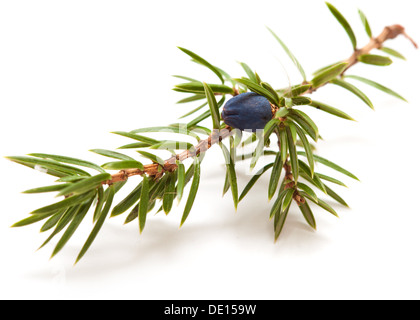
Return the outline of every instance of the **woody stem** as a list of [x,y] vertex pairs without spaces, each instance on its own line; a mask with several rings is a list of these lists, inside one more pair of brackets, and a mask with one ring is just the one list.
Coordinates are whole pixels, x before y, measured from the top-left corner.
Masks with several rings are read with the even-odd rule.
[[225,138],[231,135],[232,128],[226,127],[220,130],[214,130],[210,136],[206,139],[201,140],[193,149],[186,150],[179,154],[175,155],[168,159],[162,164],[154,163],[145,165],[143,169],[131,169],[123,170],[113,175],[111,179],[104,182],[103,184],[107,184],[110,185],[114,183],[127,180],[129,177],[137,175],[145,175],[152,176],[157,178],[161,176],[166,172],[172,172],[176,170],[178,166],[177,163],[179,161],[183,161],[189,158],[196,157],[204,153],[215,144],[220,142]]

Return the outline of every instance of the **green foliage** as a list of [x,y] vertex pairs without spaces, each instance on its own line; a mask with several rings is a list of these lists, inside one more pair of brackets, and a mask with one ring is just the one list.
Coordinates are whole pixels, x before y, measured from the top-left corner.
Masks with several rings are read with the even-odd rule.
[[[173,76],[186,82],[175,85],[174,90],[189,95],[177,101],[180,108],[197,103],[179,118],[188,120],[184,122],[112,133],[135,141],[124,145],[118,149],[133,149],[135,156],[105,149],[91,149],[95,154],[106,157],[108,161],[100,165],[85,160],[53,154],[33,153],[26,156],[7,157],[11,161],[56,177],[56,184],[31,188],[25,194],[55,193],[62,199],[30,212],[29,216],[15,223],[12,227],[22,227],[43,221],[41,232],[51,231],[41,248],[63,231],[52,252],[52,257],[63,249],[92,209],[93,227],[75,262],[84,256],[97,237],[108,216],[115,217],[127,213],[124,224],[138,219],[140,234],[144,231],[149,213],[153,210],[167,214],[173,211],[175,198],[181,206],[180,228],[185,223],[192,210],[200,185],[203,155],[212,144],[218,144],[221,148],[226,169],[223,187],[223,195],[230,190],[235,210],[265,173],[269,174],[267,192],[268,198],[272,203],[268,217],[274,220],[274,240],[278,239],[295,202],[304,219],[311,228],[316,229],[315,211],[311,205],[338,216],[334,208],[325,199],[333,200],[336,204],[347,207],[347,203],[329,184],[345,188],[345,182],[317,171],[325,167],[352,179],[359,180],[354,174],[335,163],[318,155],[314,145],[320,138],[319,127],[306,111],[313,108],[345,120],[354,120],[351,116],[327,103],[311,99],[308,95],[328,84],[333,84],[345,89],[356,96],[373,109],[373,104],[361,90],[346,80],[355,80],[405,101],[403,97],[391,89],[360,75],[346,75],[347,70],[354,64],[360,62],[376,66],[384,66],[392,64],[391,58],[364,52],[358,55],[356,37],[349,23],[333,5],[327,3],[328,8],[344,29],[352,44],[354,62],[351,58],[330,64],[315,71],[312,80],[308,81],[304,70],[294,55],[273,30],[269,30],[301,74],[303,82],[279,89],[262,79],[246,62],[239,62],[246,76],[232,77],[223,70],[188,49],[178,48],[196,63],[207,68],[221,83],[210,83],[182,75]],[[263,96],[272,103],[273,117],[258,134],[254,132],[247,138],[224,124],[220,110],[228,97],[251,91]],[[241,182],[237,174],[237,162],[249,160],[253,174],[240,191]],[[142,175],[141,181],[116,203],[116,196],[131,175]],[[180,134],[182,138],[158,140],[149,135],[156,133]],[[363,12],[359,10],[359,14],[368,37],[373,38],[370,24]],[[398,51],[380,45],[383,52],[401,59],[405,59]],[[172,155],[168,160],[157,155],[156,150],[167,150]],[[250,153],[238,154],[245,147],[253,148]],[[185,137],[197,140],[197,145],[184,141]],[[269,159],[261,167],[257,166],[260,158]],[[225,145],[222,140],[229,137],[229,146]],[[183,197],[189,185],[188,197]],[[206,120],[211,121],[210,128]]]
[[104,156],[120,160],[127,161],[136,161],[135,159],[124,154],[118,152],[102,149],[92,149],[90,151],[98,154]]
[[149,203],[149,178],[146,176],[143,177],[143,182],[140,197],[138,210],[139,224],[140,233],[142,232],[145,226]]
[[346,32],[351,41],[354,50],[356,50],[357,46],[357,41],[354,33],[350,25],[346,19],[344,17],[332,4],[328,3],[326,3],[329,9],[334,16],[337,20],[342,26]]
[[91,162],[74,158],[56,155],[47,154],[39,153],[31,153],[33,154],[29,154],[29,156],[38,157],[38,158],[55,160],[56,161],[63,163],[71,164],[79,166],[83,166],[83,167],[95,169],[101,173],[107,173],[104,169],[97,165]]
[[164,164],[164,160],[158,156],[154,154],[145,151],[141,151],[139,150],[138,152],[141,156],[150,160],[154,163],[157,163],[161,165],[162,167]]
[[316,229],[316,222],[314,216],[310,207],[306,201],[305,203],[299,206],[299,208],[301,211],[307,223],[314,229]]
[[226,165],[227,176],[231,192],[232,192],[232,196],[235,208],[236,210],[239,202],[238,197],[238,192],[237,179],[235,167],[234,158],[232,154],[222,142],[220,142],[219,145],[221,147],[224,157]]
[[321,102],[312,100],[310,104],[309,105],[319,110],[321,110],[328,113],[333,115],[344,119],[356,121],[353,118],[344,112],[338,109]]
[[201,168],[200,167],[200,162],[199,158],[195,158],[194,160],[193,173],[194,171],[193,179],[185,208],[182,217],[180,225],[180,227],[183,225],[188,217],[193,205],[198,189],[200,181]]
[[55,160],[43,159],[32,157],[19,156],[7,157],[10,160],[19,164],[21,164],[48,174],[59,177],[62,177],[70,175],[89,176],[87,172],[78,168],[71,166],[69,166],[61,162]]
[[224,78],[219,68],[218,68],[214,66],[198,55],[187,49],[181,47],[177,47],[185,53],[189,55],[193,60],[193,61],[198,63],[206,67],[216,74],[219,79],[220,79],[223,84],[224,82]]
[[388,94],[398,98],[406,102],[407,102],[405,98],[404,98],[400,95],[394,91],[378,83],[360,76],[352,75],[346,75],[345,78],[355,79],[371,86]]
[[[322,157],[317,155],[314,155],[314,159],[318,162],[339,172],[347,176],[356,180],[359,180],[356,176],[347,170],[338,165],[333,162]],[[307,155],[306,153],[302,152],[298,152],[298,154],[306,157]]]
[[353,85],[346,81],[337,78],[331,81],[332,84],[339,86],[347,90],[355,95],[359,98],[365,103],[372,109],[374,109],[374,107],[372,103],[368,97],[359,89]]
[[[262,168],[261,170],[252,177],[244,188],[239,198],[239,201],[241,201],[247,194],[258,180],[266,171],[273,167],[274,163],[270,163]],[[279,170],[278,166],[277,169],[278,170]]]
[[347,62],[343,62],[334,65],[325,69],[319,71],[311,81],[313,87],[319,87],[330,81],[334,79],[341,74],[347,68],[348,64]]
[[276,92],[271,90],[269,90],[263,86],[259,84],[257,84],[249,79],[245,78],[236,78],[233,80],[243,85],[246,87],[251,91],[261,95],[265,97],[272,103],[278,106],[279,104],[279,98]]
[[[203,83],[197,82],[187,82],[189,83],[184,83],[176,85],[174,89],[175,91],[187,93],[195,93],[193,101],[198,100],[200,100],[196,97],[199,96],[201,99],[205,91]],[[233,92],[232,88],[228,86],[224,85],[214,84],[208,84],[208,85],[212,90],[213,92],[223,94],[232,94]],[[188,98],[189,101],[183,101],[184,103],[187,102],[191,102],[191,97]]]
[[388,54],[400,59],[405,60],[407,59],[402,55],[402,54],[395,50],[391,48],[385,47],[381,47],[380,50]]
[[254,83],[259,84],[259,82],[255,74],[247,64],[243,62],[240,62],[240,64],[246,73],[249,79],[254,82]]
[[163,198],[162,203],[163,210],[167,215],[171,211],[174,199],[176,194],[175,191],[175,187],[177,175],[175,173],[171,172],[172,173],[168,173],[168,178],[167,182],[165,186]]
[[288,88],[276,90],[285,98],[299,97],[308,91],[312,86],[311,84],[297,84],[299,85],[295,85]]
[[185,179],[186,177],[185,168],[184,164],[178,161],[177,166],[178,164],[177,177],[176,194],[178,202],[181,201],[182,198],[185,185]]
[[108,173],[104,173],[94,176],[90,177],[74,183],[63,189],[59,192],[57,196],[67,196],[83,194],[94,189],[96,189],[104,182],[111,179],[111,175]]
[[289,49],[281,39],[269,28],[268,29],[275,38],[279,43],[295,65],[297,67],[303,78],[303,81],[306,81],[306,75],[301,65]]
[[298,124],[305,132],[307,134],[316,142],[318,140],[319,136],[319,131],[317,126],[313,120],[305,113],[301,110],[293,109],[294,110],[290,110],[288,118],[289,117],[290,118]]
[[391,65],[393,61],[388,57],[383,56],[379,55],[371,54],[363,54],[358,57],[358,60],[363,63],[368,64],[379,66],[387,66]]
[[98,216],[98,217],[97,221],[84,245],[78,255],[76,261],[76,263],[82,258],[89,248],[93,242],[100,230],[103,225],[112,205],[113,200],[115,193],[115,189],[112,185],[107,191],[108,191],[106,194],[105,205],[104,207]]
[[292,133],[289,126],[287,126],[286,129],[287,138],[287,142],[289,149],[289,154],[291,165],[293,177],[295,182],[298,181],[299,175],[299,169],[297,153],[296,148],[296,144],[293,138]]
[[280,151],[278,152],[276,156],[275,160],[272,166],[273,166],[269,182],[268,193],[268,197],[270,201],[272,197],[273,197],[279,183],[280,178],[283,167],[283,162]]
[[365,30],[369,38],[372,38],[372,33],[371,28],[366,16],[365,15],[360,9],[359,11],[359,15],[361,19],[363,26],[364,24]]
[[215,99],[214,93],[210,86],[208,85],[204,82],[203,84],[205,91],[207,102],[209,106],[213,123],[213,129],[220,129],[220,119],[219,108],[217,104],[216,97]]

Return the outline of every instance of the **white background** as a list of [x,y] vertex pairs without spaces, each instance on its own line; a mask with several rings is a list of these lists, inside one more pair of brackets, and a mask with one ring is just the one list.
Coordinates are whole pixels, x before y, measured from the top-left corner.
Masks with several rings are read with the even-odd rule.
[[[139,236],[137,223],[122,225],[126,215],[107,220],[94,244],[79,264],[72,265],[92,226],[87,219],[62,251],[50,261],[54,242],[40,250],[36,250],[48,235],[39,233],[40,224],[22,228],[9,228],[13,223],[25,217],[31,211],[54,201],[52,196],[23,195],[20,191],[54,182],[52,178],[1,158],[0,271],[0,299],[419,299],[420,231],[418,149],[420,105],[418,99],[420,55],[406,39],[399,38],[386,44],[403,53],[408,61],[397,60],[388,68],[357,65],[349,72],[368,77],[392,88],[407,98],[408,104],[364,85],[358,86],[371,98],[376,108],[374,112],[352,95],[337,87],[325,87],[314,95],[317,99],[333,105],[352,115],[358,122],[343,120],[308,110],[317,122],[324,140],[318,146],[319,153],[355,173],[362,182],[356,182],[339,175],[350,188],[334,188],[350,203],[351,209],[336,206],[340,219],[313,207],[318,231],[310,230],[296,206],[292,208],[280,239],[274,245],[272,223],[267,217],[272,204],[267,201],[268,174],[257,184],[235,213],[229,194],[221,196],[224,179],[223,158],[219,149],[210,150],[204,162],[200,190],[189,218],[182,228],[178,227],[183,208],[182,204],[168,215],[150,215],[144,233]],[[116,130],[127,131],[140,127],[173,123],[193,106],[175,104],[183,95],[170,90],[178,81],[170,75],[181,74],[216,83],[217,79],[205,69],[191,62],[176,46],[189,48],[235,76],[244,76],[236,61],[245,61],[273,86],[280,87],[301,81],[299,74],[265,27],[269,26],[283,39],[309,74],[318,68],[349,56],[352,44],[322,1],[181,1],[0,1],[0,105],[1,111],[0,156],[41,152],[67,155],[101,163],[108,160],[87,151],[93,148],[113,149],[132,141],[109,133]],[[412,37],[420,41],[417,1],[382,1],[332,1],[354,27],[360,46],[368,42],[357,12],[358,7],[365,12],[376,35],[387,25],[401,23]],[[250,177],[238,168],[240,189]],[[133,178],[128,185],[133,186],[139,181]]]

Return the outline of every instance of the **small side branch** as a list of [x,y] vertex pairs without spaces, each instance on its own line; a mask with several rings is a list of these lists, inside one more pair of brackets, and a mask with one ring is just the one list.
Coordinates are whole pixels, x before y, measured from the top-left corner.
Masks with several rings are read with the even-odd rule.
[[367,54],[371,51],[375,49],[380,49],[383,45],[383,43],[387,41],[395,38],[401,35],[405,36],[414,46],[415,48],[419,48],[417,44],[406,32],[404,27],[397,24],[395,25],[385,27],[379,36],[375,38],[371,38],[370,42],[362,48],[355,51],[351,57],[345,61],[349,63],[349,64],[343,73],[352,66],[358,62],[358,58],[362,55]]
[[104,182],[103,184],[111,185],[117,182],[126,181],[129,177],[139,175],[146,175],[159,178],[166,172],[172,172],[176,170],[178,166],[177,163],[178,161],[182,162],[189,158],[196,157],[206,152],[210,148],[232,134],[232,128],[228,127],[220,130],[214,130],[210,136],[206,139],[201,140],[195,147],[190,150],[186,150],[179,154],[173,156],[164,162],[164,164],[153,163],[144,166],[143,170],[139,169],[132,169],[122,170],[116,174],[112,175],[112,179]]
[[[382,48],[383,44],[388,40],[394,39],[401,35],[405,37],[412,43],[415,48],[419,48],[417,44],[406,32],[404,27],[398,24],[385,27],[378,37],[370,39],[369,43],[360,49],[356,49],[350,57],[342,62],[348,62],[348,65],[341,75],[342,75],[350,68],[359,62],[359,57],[365,54],[369,54],[373,50]],[[319,88],[327,84],[328,82],[316,87],[311,87],[301,95],[310,94],[314,92]]]

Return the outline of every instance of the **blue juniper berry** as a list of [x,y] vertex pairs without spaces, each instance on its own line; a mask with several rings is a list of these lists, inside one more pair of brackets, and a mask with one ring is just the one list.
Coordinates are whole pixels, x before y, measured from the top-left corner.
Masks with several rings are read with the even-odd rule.
[[254,132],[259,129],[264,129],[265,125],[272,119],[272,108],[270,102],[263,96],[253,92],[247,92],[238,95],[228,100],[223,109],[221,116],[226,124],[241,131],[246,130],[251,130]]

